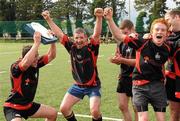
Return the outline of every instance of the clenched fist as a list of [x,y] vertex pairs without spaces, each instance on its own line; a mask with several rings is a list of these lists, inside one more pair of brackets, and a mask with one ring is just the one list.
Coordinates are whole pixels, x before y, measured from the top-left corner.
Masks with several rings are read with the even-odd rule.
[[95,8],[94,11],[94,15],[97,17],[102,17],[103,15],[103,9],[101,8]]

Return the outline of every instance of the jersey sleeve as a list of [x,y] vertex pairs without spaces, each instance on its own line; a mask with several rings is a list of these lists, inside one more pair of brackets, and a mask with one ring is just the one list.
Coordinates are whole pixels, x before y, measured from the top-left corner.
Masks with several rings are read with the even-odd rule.
[[99,49],[100,41],[95,40],[92,38],[90,38],[91,51],[94,52],[95,57],[96,55],[97,57],[99,53]]
[[43,55],[45,56],[41,56],[38,60],[38,62],[37,67],[40,68],[46,65],[47,63],[48,65],[48,55]]
[[136,50],[137,50],[145,43],[145,39],[144,41],[143,38],[137,35],[138,36],[134,38],[130,36],[126,36],[124,40],[124,44],[125,43],[130,47],[135,49]]
[[11,70],[10,68],[12,76],[16,78],[19,77],[24,70],[23,67],[22,68],[20,61],[19,63],[15,63],[11,65]]
[[65,47],[68,52],[70,52],[71,48],[73,44],[73,42],[69,40],[69,39],[67,35],[64,35],[61,41],[61,44]]

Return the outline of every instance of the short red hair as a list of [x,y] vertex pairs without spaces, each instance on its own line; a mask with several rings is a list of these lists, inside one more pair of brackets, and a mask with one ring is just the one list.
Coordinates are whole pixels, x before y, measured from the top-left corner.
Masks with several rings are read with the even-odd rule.
[[152,31],[154,27],[155,24],[159,23],[163,24],[167,27],[167,31],[168,31],[170,26],[169,25],[165,20],[164,18],[158,18],[160,19],[156,19],[152,22],[150,31],[152,34]]

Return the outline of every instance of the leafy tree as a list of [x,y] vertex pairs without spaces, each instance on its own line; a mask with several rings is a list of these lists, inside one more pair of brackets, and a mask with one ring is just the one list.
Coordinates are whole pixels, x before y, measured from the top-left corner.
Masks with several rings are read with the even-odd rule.
[[143,20],[145,16],[146,18],[146,14],[148,13],[144,12],[140,12],[136,20],[136,32],[141,33],[143,33],[145,31],[144,26],[144,20]]
[[34,0],[36,1],[32,0],[16,0],[16,16],[17,20],[33,20],[42,19],[42,17],[40,13],[42,12],[44,4],[43,6],[43,0]]
[[148,11],[146,12],[149,13],[149,18],[147,22],[146,23],[148,24],[148,28],[150,28],[150,24],[151,24],[153,20],[164,16],[166,8],[167,10],[168,8],[166,6],[166,0],[135,0],[135,5],[136,3],[135,7],[137,11],[144,10]]
[[178,0],[172,0],[176,3],[177,7],[176,9],[180,10],[180,1]]
[[70,18],[72,14],[73,13],[75,8],[74,8],[73,4],[74,0],[60,0],[56,2],[54,6],[53,6],[51,10],[54,17],[60,19],[61,21],[66,20],[66,26],[67,34],[70,36],[72,36],[72,32],[73,34],[72,29],[71,18]]
[[[89,15],[89,19],[91,19],[90,24],[91,22],[91,26],[93,29],[94,25],[95,19],[94,13],[94,9],[97,8],[105,8],[107,5],[106,0],[95,0],[90,4],[89,11],[90,9]],[[107,34],[107,24],[105,20],[103,18],[102,27],[102,31],[101,35],[104,36]]]
[[118,25],[118,21],[124,17],[125,16],[122,16],[127,14],[127,11],[125,9],[125,0],[119,1],[121,0],[107,0],[107,5],[112,7],[113,11],[113,18],[116,24],[117,25]]
[[[34,20],[33,21],[37,20],[42,19],[41,13],[43,10],[43,5],[44,7],[43,0],[34,0],[36,1],[32,0],[16,0],[16,20],[21,21],[30,21]],[[28,34],[27,33],[23,28],[25,27],[23,27],[26,22],[21,22],[23,23],[19,23],[18,26],[19,28],[17,29],[21,30],[22,34],[22,36],[31,36]]]
[[43,10],[47,10],[53,8],[53,6],[56,4],[51,1],[53,0],[44,0],[43,4],[44,2],[43,6]]
[[86,0],[76,0],[76,2],[75,0],[73,5],[75,9],[74,15],[73,13],[72,16],[74,16],[76,20],[75,24],[76,28],[78,27],[82,27],[83,29],[83,23],[82,23],[84,19],[84,15],[85,15],[88,8],[88,1]]
[[[2,0],[1,2],[0,0],[0,20],[4,21],[0,23],[3,23],[1,24],[0,33],[6,32],[10,34],[14,37],[16,34],[16,26],[14,22],[12,21],[15,21],[16,17],[15,18],[16,7],[15,0],[11,0],[7,1]],[[5,22],[6,21],[8,22]]]
[[152,5],[155,0],[135,0],[135,6],[134,6],[137,11],[146,10],[146,11],[150,11],[150,10],[152,7]]
[[3,27],[4,23],[1,21],[6,20],[5,17],[5,12],[6,14],[5,10],[6,12],[6,7],[5,7],[7,3],[6,0],[1,0],[0,3],[0,36],[2,36],[3,31]]

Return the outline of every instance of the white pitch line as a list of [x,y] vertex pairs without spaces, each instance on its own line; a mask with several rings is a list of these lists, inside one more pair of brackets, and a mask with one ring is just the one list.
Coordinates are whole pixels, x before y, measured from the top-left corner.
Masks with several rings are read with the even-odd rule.
[[20,53],[18,51],[14,51],[12,52],[1,52],[0,55],[4,55],[15,54]]
[[0,74],[6,73],[6,71],[0,71]]
[[49,63],[45,66],[50,66],[54,64],[51,63]]
[[98,55],[99,58],[104,57],[104,55]]
[[[102,117],[103,120],[107,120],[118,121],[125,121],[122,119],[113,118],[107,117]],[[92,118],[93,117],[89,115],[75,114],[75,116],[80,117],[88,118]],[[62,115],[62,113],[58,112],[58,115]]]

